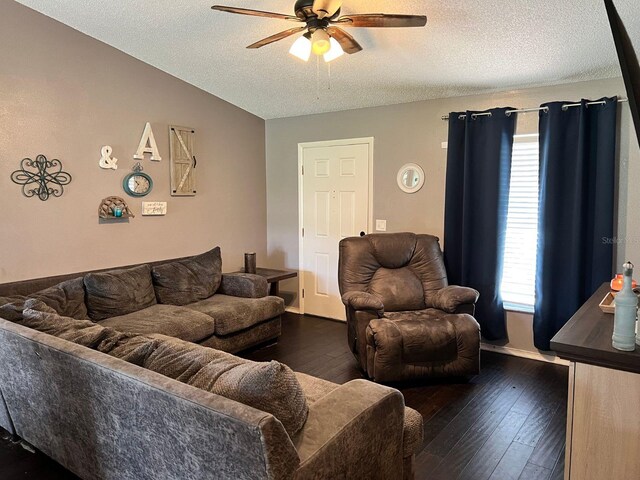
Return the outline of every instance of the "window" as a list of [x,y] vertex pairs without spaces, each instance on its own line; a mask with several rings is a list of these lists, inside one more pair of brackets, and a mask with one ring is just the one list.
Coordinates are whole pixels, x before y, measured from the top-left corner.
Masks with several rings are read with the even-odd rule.
[[508,208],[507,225],[501,293],[506,309],[531,312],[532,314],[535,301],[535,279],[538,230],[539,164],[539,149],[538,134],[532,135],[516,135],[514,139]]

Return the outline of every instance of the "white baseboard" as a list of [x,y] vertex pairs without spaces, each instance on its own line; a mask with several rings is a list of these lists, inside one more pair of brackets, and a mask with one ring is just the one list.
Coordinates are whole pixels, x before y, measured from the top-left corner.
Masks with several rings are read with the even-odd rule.
[[287,312],[295,314],[300,314],[300,311],[298,307],[294,307],[290,306],[288,307],[286,307],[285,310]]
[[489,344],[481,342],[481,350],[489,351],[519,357],[561,365],[568,366],[570,362],[554,355],[548,355],[537,352],[535,352],[508,347]]

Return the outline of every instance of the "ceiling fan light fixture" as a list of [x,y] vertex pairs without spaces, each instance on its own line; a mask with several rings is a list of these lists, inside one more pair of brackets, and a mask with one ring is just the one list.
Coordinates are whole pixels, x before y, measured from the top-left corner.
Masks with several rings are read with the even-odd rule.
[[313,53],[319,56],[323,55],[329,52],[331,48],[330,36],[328,34],[324,29],[318,29],[313,32],[311,37],[312,49]]
[[307,33],[306,34],[298,38],[292,45],[289,51],[290,54],[306,62],[308,61],[311,55],[312,49],[312,44],[309,38],[311,34]]
[[327,63],[340,57],[344,55],[344,51],[338,41],[331,37],[330,42],[331,47],[329,51],[324,54],[324,59]]

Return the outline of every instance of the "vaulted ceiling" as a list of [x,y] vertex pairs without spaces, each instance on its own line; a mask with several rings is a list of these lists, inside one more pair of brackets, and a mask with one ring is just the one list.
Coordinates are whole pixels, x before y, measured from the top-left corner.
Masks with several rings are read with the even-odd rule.
[[[18,0],[19,2],[207,91],[265,119],[414,101],[533,86],[564,83],[620,76],[620,71],[602,0],[344,0],[343,13],[385,13],[426,14],[429,20],[426,28],[390,29],[348,29],[365,48],[361,53],[343,56],[331,63],[331,70],[322,60],[305,63],[287,54],[296,36],[256,50],[246,50],[246,46],[262,38],[291,27],[288,21],[234,15],[210,10],[213,3],[293,14],[293,0],[109,0]],[[640,3],[636,0],[615,0],[631,36],[640,48]]]

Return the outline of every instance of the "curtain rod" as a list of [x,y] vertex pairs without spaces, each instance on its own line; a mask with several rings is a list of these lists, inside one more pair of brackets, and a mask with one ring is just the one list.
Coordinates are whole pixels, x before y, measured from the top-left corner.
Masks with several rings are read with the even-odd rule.
[[[508,110],[504,113],[508,116],[514,113],[526,113],[538,111],[543,111],[548,112],[548,107],[540,107],[536,108],[528,108],[520,109]],[[606,104],[606,100],[602,100],[600,101],[586,102],[586,106],[593,105],[599,105]],[[562,106],[563,111],[569,108],[581,106],[581,103],[576,103],[572,104],[566,104]],[[493,114],[490,112],[485,112],[483,113],[472,114],[472,118],[479,116],[490,116]],[[445,121],[449,121],[449,115],[444,115],[440,118]],[[628,102],[628,99],[622,98],[617,101],[620,103],[624,102]],[[466,114],[462,114],[457,118],[462,119],[466,118]]]

